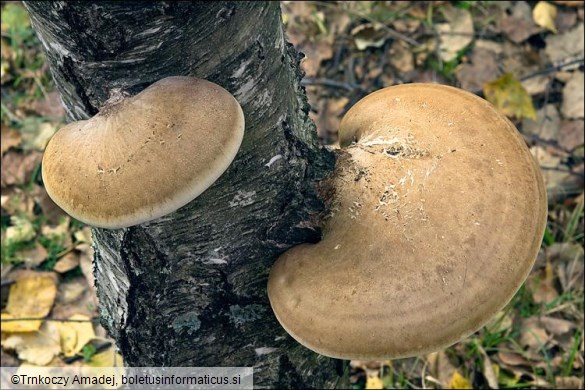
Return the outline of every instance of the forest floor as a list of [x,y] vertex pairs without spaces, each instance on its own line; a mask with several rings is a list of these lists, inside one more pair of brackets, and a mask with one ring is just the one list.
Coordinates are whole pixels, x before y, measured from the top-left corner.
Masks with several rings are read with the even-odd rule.
[[[527,281],[510,303],[489,324],[465,340],[445,350],[420,357],[387,361],[352,361],[350,377],[352,388],[505,388],[510,387],[583,388],[584,374],[584,242],[584,72],[584,2],[482,2],[465,1],[401,2],[306,2],[282,2],[283,16],[289,40],[306,56],[302,64],[305,74],[304,82],[321,143],[335,144],[340,119],[355,102],[371,92],[387,86],[413,82],[433,82],[461,87],[489,100],[515,123],[543,170],[549,201],[548,221],[540,253]],[[27,13],[19,3],[2,3],[1,94],[1,120],[2,350],[2,365],[79,365],[114,366],[121,361],[98,322],[91,264],[91,234],[89,228],[65,215],[48,197],[41,183],[40,164],[46,142],[65,121],[65,115],[44,58],[41,45],[30,26]],[[43,321],[13,321],[21,317],[47,318]],[[51,321],[47,319],[68,319],[72,321]]]

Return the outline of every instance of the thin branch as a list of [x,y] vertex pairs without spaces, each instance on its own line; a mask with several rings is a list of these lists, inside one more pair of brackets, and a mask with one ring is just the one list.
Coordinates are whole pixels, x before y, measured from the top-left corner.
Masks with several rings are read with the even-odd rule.
[[40,317],[23,317],[21,318],[1,318],[0,322],[4,322],[27,321],[43,321],[66,322],[99,322],[99,317],[94,317],[90,319],[86,320],[78,319],[55,318],[45,317],[46,318]]

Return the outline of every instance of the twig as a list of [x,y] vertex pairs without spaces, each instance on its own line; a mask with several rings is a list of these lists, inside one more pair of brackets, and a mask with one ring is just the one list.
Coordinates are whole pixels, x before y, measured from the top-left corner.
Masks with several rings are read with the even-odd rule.
[[560,64],[543,69],[537,71],[533,73],[527,75],[520,78],[520,81],[524,81],[533,77],[563,70],[576,64],[584,65],[584,58],[583,57],[567,62],[561,61]]

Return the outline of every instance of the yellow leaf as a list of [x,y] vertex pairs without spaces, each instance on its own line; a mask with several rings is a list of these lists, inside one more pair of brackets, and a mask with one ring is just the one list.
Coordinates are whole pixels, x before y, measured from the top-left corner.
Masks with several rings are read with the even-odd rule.
[[381,379],[377,376],[368,376],[366,382],[365,389],[383,389],[383,383]]
[[49,322],[45,322],[41,328],[37,331],[25,333],[13,333],[2,342],[2,346],[6,349],[11,349],[16,350],[19,358],[33,364],[43,366],[48,364],[61,352],[59,337],[59,332],[54,323]]
[[[43,318],[49,313],[53,305],[56,296],[57,290],[55,279],[50,276],[35,276],[37,277],[24,278],[19,280],[11,286],[6,308],[6,312],[11,315],[11,318]],[[3,325],[1,330],[7,331]]]
[[457,372],[458,371],[455,371],[452,376],[450,381],[447,387],[453,389],[472,389],[472,387],[468,380]]
[[[2,322],[2,332],[12,333],[17,332],[30,332],[38,330],[40,328],[42,321],[40,320],[24,320],[22,321],[10,321]],[[13,319],[20,318],[8,313],[2,313],[1,316],[2,321],[9,319],[11,320]]]
[[58,324],[58,327],[60,335],[61,349],[64,355],[68,357],[75,355],[80,352],[85,345],[96,336],[91,322],[89,322],[90,318],[81,314],[77,314],[70,317],[71,320],[88,320],[88,322],[63,322]]
[[557,8],[553,5],[545,1],[539,1],[533,10],[533,20],[538,26],[543,27],[557,34],[557,30],[554,22],[557,15]]
[[484,92],[485,98],[504,114],[510,117],[515,117],[519,119],[524,117],[532,119],[536,119],[536,113],[530,96],[520,82],[511,73],[506,73],[497,79],[484,85]]

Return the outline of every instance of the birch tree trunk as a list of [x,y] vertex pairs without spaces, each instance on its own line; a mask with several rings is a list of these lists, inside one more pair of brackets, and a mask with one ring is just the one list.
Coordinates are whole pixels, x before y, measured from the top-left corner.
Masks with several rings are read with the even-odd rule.
[[269,269],[277,256],[292,245],[319,240],[324,204],[320,197],[318,184],[332,169],[335,159],[317,144],[314,125],[307,116],[309,107],[300,81],[299,54],[285,41],[278,2],[176,2],[33,2],[26,3],[34,27],[43,45],[55,80],[70,120],[85,119],[95,114],[115,87],[135,94],[158,79],[173,75],[187,75],[206,79],[225,87],[242,105],[246,120],[245,138],[236,159],[222,177],[198,198],[176,212],[149,223],[120,230],[93,229],[95,245],[94,273],[99,297],[102,324],[115,339],[127,363],[132,366],[254,366],[256,387],[330,388],[347,384],[339,380],[345,364],[313,353],[298,344],[284,332],[272,314],[266,294],[266,285]]

